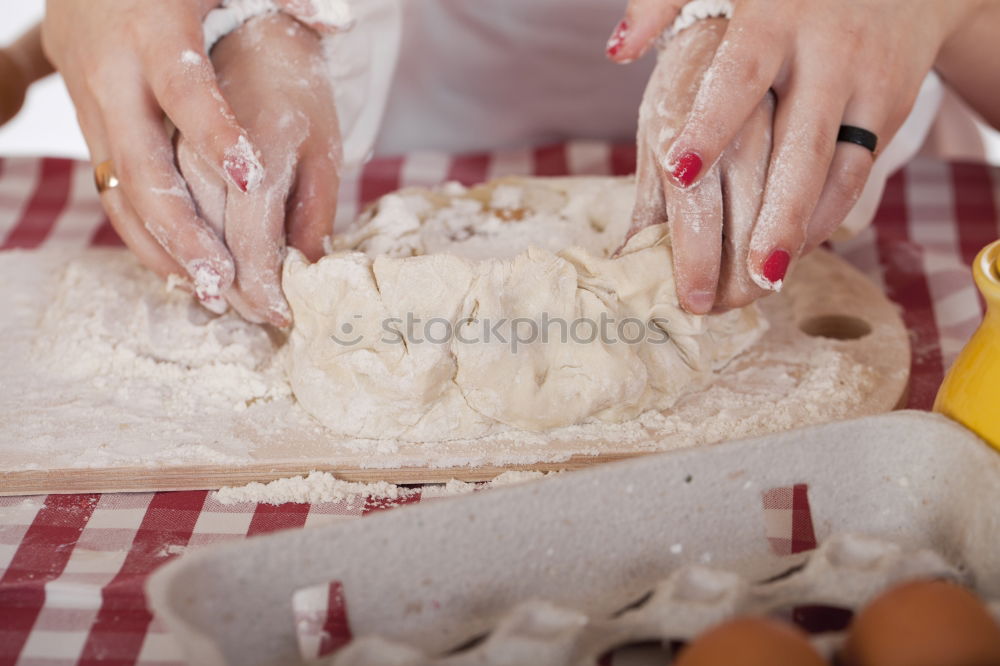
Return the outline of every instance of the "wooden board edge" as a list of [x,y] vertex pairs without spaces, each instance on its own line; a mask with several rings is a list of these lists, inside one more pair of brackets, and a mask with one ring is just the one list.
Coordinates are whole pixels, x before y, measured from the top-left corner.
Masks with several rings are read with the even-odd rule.
[[[90,475],[82,475],[78,469],[32,470],[9,472],[4,475],[0,496],[21,496],[33,494],[57,494],[213,490],[226,486],[238,486],[254,482],[265,483],[282,478],[299,475],[312,471],[329,472],[340,480],[363,483],[387,482],[399,485],[412,485],[447,482],[451,480],[470,482],[488,481],[507,471],[535,471],[542,472],[569,471],[591,467],[596,463],[606,463],[657,453],[652,451],[601,454],[596,456],[575,455],[562,462],[545,462],[522,465],[435,468],[414,466],[388,469],[350,467],[333,464],[305,465],[296,463],[259,465],[225,469],[201,467],[130,468],[89,470]],[[39,493],[38,488],[47,488],[44,493]]]

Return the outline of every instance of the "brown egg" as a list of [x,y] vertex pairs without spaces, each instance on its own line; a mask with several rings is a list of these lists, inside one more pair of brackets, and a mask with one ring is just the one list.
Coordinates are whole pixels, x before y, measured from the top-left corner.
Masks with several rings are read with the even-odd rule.
[[895,587],[879,596],[855,616],[841,654],[843,665],[850,666],[1000,666],[1000,628],[977,597],[965,588],[945,581],[916,581]]
[[790,624],[770,619],[751,617],[733,619],[708,630],[683,649],[676,661],[676,666],[827,666],[827,662],[818,654],[808,641],[805,634]]

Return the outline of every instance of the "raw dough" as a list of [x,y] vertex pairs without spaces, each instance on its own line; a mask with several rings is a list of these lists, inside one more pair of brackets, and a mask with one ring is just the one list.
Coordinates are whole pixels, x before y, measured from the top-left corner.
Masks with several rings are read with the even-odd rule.
[[755,306],[713,317],[689,315],[679,307],[672,274],[672,257],[664,226],[649,227],[634,236],[615,258],[611,257],[628,227],[635,190],[632,179],[600,178],[510,179],[468,189],[452,183],[437,190],[407,190],[383,197],[348,233],[334,238],[331,254],[312,266],[294,251],[285,263],[284,288],[296,321],[289,340],[289,377],[296,398],[305,409],[334,432],[355,437],[432,441],[473,438],[515,428],[536,431],[591,421],[620,422],[650,410],[668,409],[684,394],[704,386],[715,372],[756,342],[768,326]]

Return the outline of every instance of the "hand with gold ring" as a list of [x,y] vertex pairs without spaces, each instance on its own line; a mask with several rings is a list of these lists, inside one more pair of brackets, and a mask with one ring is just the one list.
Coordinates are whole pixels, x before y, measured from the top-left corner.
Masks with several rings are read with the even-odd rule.
[[252,191],[263,179],[264,167],[247,133],[224,100],[203,45],[202,20],[217,0],[176,0],[152,3],[145,0],[49,0],[41,34],[46,54],[66,82],[95,165],[112,160],[120,186],[103,191],[102,202],[118,234],[145,264],[164,277],[173,274],[189,279],[200,299],[216,312],[226,306],[221,295],[235,279],[235,265],[228,247],[200,215],[175,164],[173,146],[164,122],[164,116],[183,132],[215,172],[242,193]]
[[112,161],[106,160],[96,166],[94,173],[95,186],[99,194],[103,194],[108,190],[118,187],[120,183]]

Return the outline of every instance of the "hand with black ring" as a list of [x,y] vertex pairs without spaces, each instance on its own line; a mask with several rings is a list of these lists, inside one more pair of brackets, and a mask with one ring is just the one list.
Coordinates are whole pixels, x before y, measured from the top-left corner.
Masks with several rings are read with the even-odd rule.
[[[945,69],[945,79],[968,79],[965,94],[1000,117],[1000,94],[995,82],[1000,75],[1000,58],[994,45],[1000,30],[1000,9],[996,0],[786,0],[733,0],[733,12],[704,76],[694,87],[694,99],[682,124],[655,146],[658,170],[673,191],[693,193],[706,186],[714,188],[720,163],[772,94],[774,98],[773,136],[760,208],[749,235],[746,263],[730,279],[744,275],[757,289],[732,289],[721,276],[717,294],[731,294],[715,306],[743,306],[767,291],[780,289],[786,274],[797,258],[826,240],[850,212],[866,184],[875,157],[869,142],[842,141],[841,126],[851,126],[875,135],[879,144],[887,145],[909,115],[924,79],[934,65]],[[672,22],[686,3],[679,0],[630,0],[625,21],[615,29],[607,51],[613,60],[624,63],[639,57]],[[679,249],[678,265],[700,265],[698,285],[713,283],[719,248],[706,243],[689,250]],[[972,73],[977,58],[986,72]],[[990,71],[995,85],[986,85]]]

